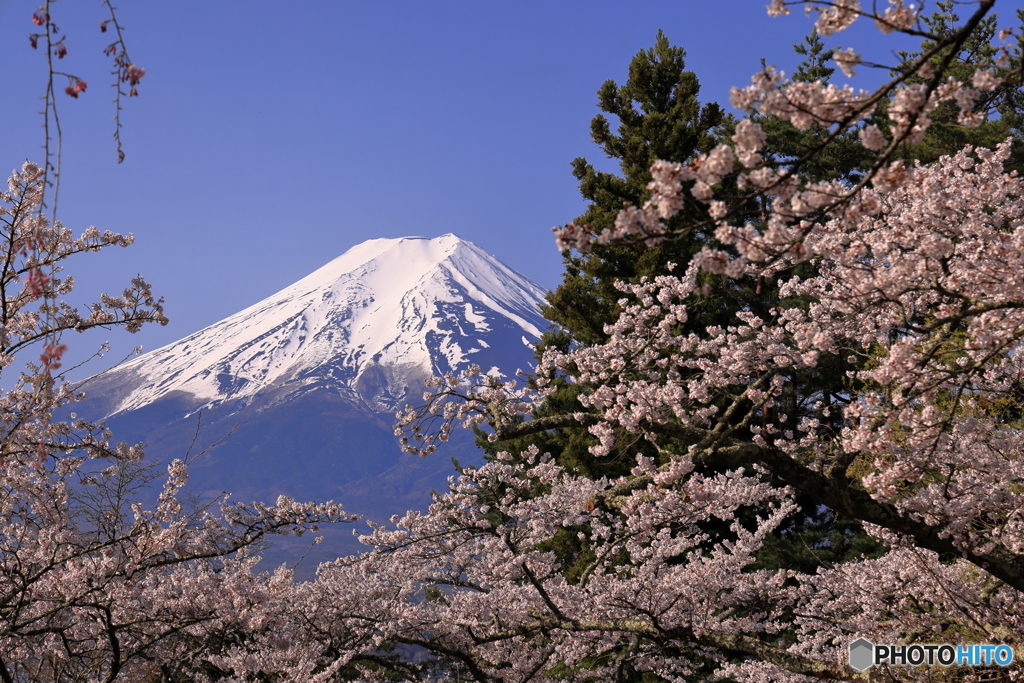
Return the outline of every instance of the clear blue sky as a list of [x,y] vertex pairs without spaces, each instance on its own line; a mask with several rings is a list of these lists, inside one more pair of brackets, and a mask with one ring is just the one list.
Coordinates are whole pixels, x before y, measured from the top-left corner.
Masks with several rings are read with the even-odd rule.
[[[77,233],[89,226],[136,234],[136,245],[68,263],[79,284],[72,301],[81,305],[102,291],[119,291],[132,275],[143,273],[166,299],[170,325],[130,335],[110,332],[66,339],[77,351],[91,350],[108,337],[121,355],[138,343],[152,350],[217,321],[281,289],[367,238],[454,233],[471,240],[550,289],[557,285],[562,267],[549,228],[571,220],[583,210],[569,162],[579,155],[600,163],[602,155],[589,139],[589,120],[597,113],[596,91],[606,78],[624,82],[631,56],[652,45],[658,28],[687,50],[687,65],[703,83],[702,99],[726,103],[730,86],[747,84],[762,57],[788,71],[799,61],[790,48],[810,30],[811,20],[801,15],[768,19],[764,0],[664,1],[379,2],[228,0],[123,0],[118,6],[131,57],[148,72],[123,112],[126,162],[115,164],[109,62],[101,53],[109,35],[97,30],[105,12],[98,1],[62,0],[53,4],[54,19],[67,35],[68,56],[58,65],[89,82],[89,90],[77,101],[61,95],[60,110],[65,135],[60,218]],[[27,45],[37,1],[0,0],[0,55],[5,66],[4,96],[0,101],[0,165],[9,169],[41,156],[40,102],[45,76],[44,56]],[[826,44],[852,47],[881,62],[896,45],[867,24]],[[1022,3],[1000,0],[996,8],[1006,17]]]

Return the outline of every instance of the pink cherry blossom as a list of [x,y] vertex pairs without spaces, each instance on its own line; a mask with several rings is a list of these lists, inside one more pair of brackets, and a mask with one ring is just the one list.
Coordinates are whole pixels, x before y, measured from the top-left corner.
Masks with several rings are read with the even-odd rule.
[[131,86],[136,86],[146,72],[144,69],[133,64],[129,64],[125,69],[122,79],[128,81]]

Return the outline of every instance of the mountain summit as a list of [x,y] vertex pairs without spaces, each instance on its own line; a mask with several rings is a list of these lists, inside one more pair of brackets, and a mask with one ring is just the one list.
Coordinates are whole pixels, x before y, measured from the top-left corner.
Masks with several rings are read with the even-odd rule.
[[303,279],[260,302],[175,343],[146,354],[92,381],[86,393],[107,399],[105,416],[131,412],[173,395],[185,403],[189,414],[230,404],[238,410],[261,398],[266,403],[289,401],[315,389],[328,389],[375,412],[392,412],[422,390],[422,379],[474,364],[508,373],[528,365],[530,348],[546,323],[537,311],[545,290],[470,242],[449,234],[433,239],[418,237],[371,240],[356,246]]
[[116,439],[146,444],[147,457],[161,462],[190,455],[189,486],[201,499],[210,500],[229,490],[236,499],[272,501],[282,494],[304,500],[337,500],[351,511],[378,520],[428,505],[430,489],[444,489],[453,470],[448,455],[470,464],[481,459],[469,432],[457,434],[436,457],[422,459],[402,453],[393,431],[395,411],[422,400],[423,379],[474,364],[508,375],[531,366],[534,343],[547,323],[538,312],[545,290],[475,245],[450,234],[435,238],[376,239],[360,244],[298,282],[240,312],[168,346],[152,351],[86,382],[86,400],[74,408],[83,419],[105,419]]

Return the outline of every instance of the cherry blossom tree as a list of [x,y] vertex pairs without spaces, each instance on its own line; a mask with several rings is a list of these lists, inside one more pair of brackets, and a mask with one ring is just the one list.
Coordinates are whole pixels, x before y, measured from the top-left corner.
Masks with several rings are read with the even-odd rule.
[[[313,532],[321,525],[350,519],[336,503],[302,504],[282,496],[275,505],[234,503],[225,498],[200,506],[182,493],[192,449],[182,446],[183,459],[168,463],[165,477],[143,459],[143,448],[116,442],[104,425],[77,419],[73,405],[84,398],[81,384],[68,383],[62,371],[66,335],[99,327],[136,331],[148,323],[166,324],[162,303],[140,275],[119,295],[104,294],[82,311],[64,301],[74,287],[73,277],[61,275],[68,260],[84,253],[131,245],[135,237],[89,227],[78,237],[54,218],[60,177],[61,128],[57,109],[60,90],[75,100],[88,91],[85,79],[58,66],[69,53],[68,40],[51,16],[52,0],[47,0],[30,17],[37,30],[29,35],[29,46],[45,54],[48,76],[43,98],[44,164],[28,163],[11,175],[6,191],[0,194],[0,367],[7,389],[0,393],[0,682],[182,681],[183,671],[195,669],[199,676],[220,677],[211,659],[234,643],[249,639],[274,625],[269,615],[285,613],[282,596],[290,595],[292,572],[283,566],[272,574],[253,570],[268,535]],[[124,158],[120,136],[121,98],[134,96],[145,71],[130,60],[113,4],[106,2],[98,31],[114,35],[104,52],[113,59],[115,87],[115,137],[119,162]],[[159,492],[153,505],[142,505],[143,491],[155,484]],[[34,357],[16,377],[15,360],[24,353]]]
[[0,397],[0,681],[139,681],[150,675],[166,677],[198,656],[209,656],[234,638],[265,628],[266,609],[292,578],[284,567],[272,576],[253,573],[257,550],[268,534],[303,533],[321,523],[347,519],[337,504],[300,504],[283,497],[273,506],[220,502],[220,507],[192,507],[179,493],[186,480],[186,463],[172,461],[154,507],[146,510],[133,494],[155,476],[141,464],[142,448],[114,442],[104,426],[76,419],[58,420],[83,395],[60,374],[64,346],[60,335],[100,327],[122,327],[132,332],[149,323],[166,323],[161,304],[144,278],[136,277],[120,296],[103,295],[84,312],[61,301],[75,285],[72,277],[60,277],[61,265],[76,254],[132,244],[133,237],[90,228],[77,238],[59,222],[52,223],[38,210],[45,182],[41,168],[27,162],[0,195],[0,368],[9,373],[18,353],[39,353]]
[[[590,451],[604,457],[622,434],[650,444],[659,457],[638,456],[629,477],[596,480],[577,476],[537,450],[500,454],[478,469],[464,469],[428,511],[396,518],[363,538],[371,551],[321,566],[315,582],[294,586],[278,626],[210,660],[232,680],[395,680],[553,681],[558,680],[1023,680],[1021,664],[972,669],[884,666],[858,672],[847,665],[847,646],[860,636],[877,643],[1003,643],[1024,648],[1024,481],[1021,341],[1024,329],[1024,181],[1004,170],[1012,144],[964,149],[927,166],[895,158],[901,145],[920,141],[937,106],[953,102],[962,127],[981,124],[986,94],[1021,86],[1019,49],[1004,41],[994,68],[979,69],[965,81],[950,78],[946,68],[996,2],[980,0],[959,31],[929,35],[914,6],[895,0],[876,13],[854,0],[815,1],[817,33],[828,38],[865,17],[883,31],[921,36],[932,45],[874,92],[786,78],[770,68],[733,93],[734,107],[786,119],[801,130],[817,122],[831,132],[801,157],[776,163],[764,156],[765,135],[754,118],[739,123],[732,140],[690,161],[654,164],[651,200],[621,212],[613,228],[597,233],[582,224],[558,229],[559,246],[579,249],[623,240],[655,244],[680,236],[666,224],[688,204],[705,208],[708,219],[680,230],[712,230],[718,242],[662,275],[620,287],[631,296],[604,343],[546,351],[534,377],[522,384],[472,370],[435,380],[421,408],[408,408],[397,427],[409,451],[429,456],[458,424],[482,426],[496,444],[570,424],[585,425],[599,442]],[[860,523],[885,548],[881,556],[822,566],[814,573],[752,568],[757,551],[771,534],[783,533],[797,493]],[[700,272],[777,280],[783,300],[764,318],[740,309],[733,324],[688,330],[689,312],[709,296]],[[800,174],[803,165],[852,127],[874,161],[855,181],[812,181]],[[794,386],[799,373],[837,355],[847,360],[842,391],[815,392]],[[579,535],[583,571],[569,578],[547,541],[565,530]],[[577,383],[583,411],[567,414],[539,413],[557,380]],[[737,221],[727,186],[766,208],[760,224]],[[869,64],[850,47],[836,52],[837,65],[847,74]],[[433,655],[425,661],[399,655],[411,645]],[[774,0],[768,13],[787,14],[792,3]]]

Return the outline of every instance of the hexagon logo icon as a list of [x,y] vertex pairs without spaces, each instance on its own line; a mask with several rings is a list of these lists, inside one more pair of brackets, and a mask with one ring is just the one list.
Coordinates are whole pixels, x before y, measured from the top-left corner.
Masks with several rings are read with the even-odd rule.
[[873,661],[874,647],[871,642],[863,638],[859,638],[849,644],[849,663],[851,667],[860,672],[864,671],[873,666]]

